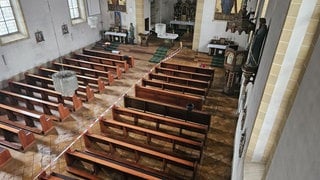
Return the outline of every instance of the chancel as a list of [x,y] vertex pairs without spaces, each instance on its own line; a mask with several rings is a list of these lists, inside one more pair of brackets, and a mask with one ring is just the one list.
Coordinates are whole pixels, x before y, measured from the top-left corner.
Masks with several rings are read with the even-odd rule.
[[320,46],[318,29],[320,9],[317,0],[283,1],[240,0],[82,0],[54,1],[46,0],[0,0],[0,179],[202,179],[226,180],[261,179],[271,180],[319,179],[318,167],[320,146],[316,138],[319,133],[319,118],[320,93],[315,90],[318,86]]

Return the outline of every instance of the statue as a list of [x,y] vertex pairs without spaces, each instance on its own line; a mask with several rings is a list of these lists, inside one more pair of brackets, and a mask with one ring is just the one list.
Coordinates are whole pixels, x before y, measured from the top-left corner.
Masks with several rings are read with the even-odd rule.
[[261,48],[262,48],[265,37],[268,31],[268,28],[266,24],[266,19],[264,18],[260,18],[259,21],[260,24],[258,30],[255,32],[251,47],[249,54],[248,62],[247,62],[246,66],[251,67],[256,67],[259,65],[260,61],[259,56],[260,56]]
[[134,38],[135,40],[134,31],[134,27],[132,23],[130,23],[130,26],[128,34],[129,43],[132,44],[134,44]]

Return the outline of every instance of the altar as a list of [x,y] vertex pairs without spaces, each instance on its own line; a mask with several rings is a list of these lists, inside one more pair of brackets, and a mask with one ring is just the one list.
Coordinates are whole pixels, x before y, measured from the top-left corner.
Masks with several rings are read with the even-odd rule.
[[112,42],[116,42],[125,43],[127,42],[126,38],[127,40],[127,33],[121,32],[106,31],[104,34],[106,36],[110,38],[108,39]]
[[163,34],[158,34],[157,37],[161,39],[164,39],[164,45],[172,47],[171,46],[173,45],[173,41],[178,38],[178,34],[170,33],[161,33]]
[[211,40],[209,44],[207,46],[209,50],[208,54],[214,56],[220,56],[224,57],[225,53],[225,51],[227,48],[231,48],[237,50],[239,45],[232,41],[227,41],[223,38],[218,39],[220,40]]
[[191,31],[193,31],[193,28],[195,24],[195,22],[191,21],[184,21],[176,20],[172,20],[170,21],[170,25],[175,31],[177,28],[177,26],[186,26],[188,32]]

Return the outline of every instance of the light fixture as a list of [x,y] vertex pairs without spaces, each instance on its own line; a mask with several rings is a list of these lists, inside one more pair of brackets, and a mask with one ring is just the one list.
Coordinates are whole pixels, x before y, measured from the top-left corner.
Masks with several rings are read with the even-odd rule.
[[61,71],[54,73],[52,76],[54,88],[56,91],[60,92],[62,96],[65,96],[72,97],[77,89],[78,89],[78,84],[76,74],[74,71],[66,70],[61,70]]
[[[55,91],[60,92],[62,96],[68,96],[70,97],[74,95],[76,90],[78,89],[78,83],[76,75],[76,73],[72,71],[68,70],[64,70],[63,65],[62,68],[59,72],[54,73],[52,76],[53,84]],[[50,8],[49,8],[51,20],[52,27],[54,34],[57,47],[60,61],[61,61],[60,57],[61,57],[60,47],[58,42],[57,35],[55,28],[55,26],[51,12]],[[50,4],[48,0],[47,1],[48,7],[50,7]]]

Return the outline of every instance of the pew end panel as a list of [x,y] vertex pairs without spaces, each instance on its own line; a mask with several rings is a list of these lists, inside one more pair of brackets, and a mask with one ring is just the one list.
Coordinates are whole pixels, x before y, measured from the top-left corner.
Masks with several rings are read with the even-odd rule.
[[12,159],[12,157],[9,150],[5,148],[1,147],[0,148],[0,168],[4,166]]

